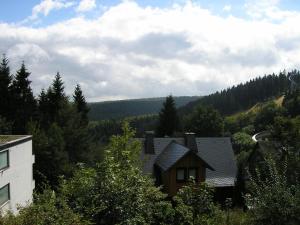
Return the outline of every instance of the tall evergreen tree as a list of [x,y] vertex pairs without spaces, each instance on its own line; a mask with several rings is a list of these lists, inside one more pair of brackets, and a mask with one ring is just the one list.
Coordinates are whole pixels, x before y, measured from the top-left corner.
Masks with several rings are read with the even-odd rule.
[[38,97],[38,106],[39,118],[40,124],[42,128],[47,129],[50,123],[52,123],[54,119],[52,118],[50,118],[51,107],[51,103],[49,97],[51,95],[50,92],[52,92],[48,89],[47,93],[43,88],[41,91],[41,92]]
[[11,102],[10,87],[12,78],[11,77],[10,73],[10,69],[8,65],[8,60],[4,54],[1,62],[0,65],[0,100],[1,104],[0,111],[0,116],[2,116],[8,119],[8,118],[10,115]]
[[171,94],[170,96],[166,97],[166,101],[163,103],[163,107],[160,112],[159,115],[159,123],[157,129],[157,135],[161,137],[166,136],[172,136],[179,126],[179,120],[177,114],[176,106],[175,103],[174,99]]
[[89,109],[87,105],[87,103],[84,96],[80,86],[78,83],[75,88],[73,98],[77,112],[81,115],[81,121],[82,125],[87,125],[88,121],[88,115]]
[[24,62],[23,62],[20,69],[18,70],[16,75],[13,81],[12,87],[13,101],[13,117],[14,115],[13,133],[18,134],[22,134],[26,133],[26,126],[29,121],[33,118],[36,112],[36,101],[33,95],[32,90],[30,86],[31,80],[30,82],[28,78],[30,75],[25,66]]
[[68,99],[64,91],[64,84],[62,80],[61,75],[57,73],[53,81],[51,86],[48,89],[46,93],[46,98],[43,99],[48,101],[45,102],[47,106],[47,111],[46,115],[48,118],[49,123],[57,122],[59,116],[59,112],[68,104]]
[[66,100],[67,97],[66,96],[64,92],[64,84],[62,80],[61,76],[59,72],[58,71],[54,79],[52,84],[52,88],[54,96],[54,99],[51,99],[57,102],[59,102],[65,100]]

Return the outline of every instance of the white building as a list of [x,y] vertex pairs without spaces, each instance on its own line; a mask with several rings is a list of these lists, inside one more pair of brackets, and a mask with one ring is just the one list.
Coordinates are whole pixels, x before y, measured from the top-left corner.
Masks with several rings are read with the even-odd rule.
[[0,135],[0,211],[4,214],[7,210],[11,210],[14,214],[18,212],[17,207],[20,206],[25,206],[32,201],[32,196],[35,185],[33,178],[33,170],[34,156],[32,153],[32,136],[10,135]]

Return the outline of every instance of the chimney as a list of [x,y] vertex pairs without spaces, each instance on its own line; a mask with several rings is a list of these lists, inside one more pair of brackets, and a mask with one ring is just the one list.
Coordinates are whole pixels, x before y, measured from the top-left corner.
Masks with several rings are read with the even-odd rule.
[[155,154],[154,147],[154,131],[146,131],[145,134],[145,154]]
[[193,151],[194,152],[198,152],[197,144],[196,142],[195,133],[191,133],[189,132],[190,133],[185,133],[185,143],[186,147]]

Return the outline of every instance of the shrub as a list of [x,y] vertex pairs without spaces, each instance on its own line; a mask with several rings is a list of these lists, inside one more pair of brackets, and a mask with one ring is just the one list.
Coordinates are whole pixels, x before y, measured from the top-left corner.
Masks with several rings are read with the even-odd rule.
[[246,199],[247,204],[250,209],[253,224],[259,225],[263,225],[267,224],[272,225],[295,225],[300,223],[300,219],[299,217],[300,213],[299,209],[300,185],[289,185],[287,181],[286,170],[286,164],[281,171],[279,170],[275,163],[275,161],[270,158],[266,160],[267,171],[261,171],[257,170],[256,176],[251,178],[251,186],[250,184],[251,195],[248,195]]

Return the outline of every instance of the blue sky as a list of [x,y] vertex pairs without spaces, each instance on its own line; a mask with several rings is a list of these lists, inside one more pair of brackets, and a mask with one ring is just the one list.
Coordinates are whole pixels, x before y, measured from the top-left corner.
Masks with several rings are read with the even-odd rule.
[[113,0],[0,0],[0,54],[6,54],[9,59],[12,73],[16,71],[23,60],[31,73],[31,77],[34,93],[38,94],[41,89],[48,87],[57,71],[61,73],[65,83],[67,93],[71,94],[75,85],[79,82],[88,100],[93,101],[164,96],[169,94],[178,95],[204,95],[262,75],[283,70],[300,69],[300,4],[295,0],[197,0],[192,1],[178,0],[129,0],[123,1]]
[[[31,15],[33,7],[39,4],[42,0],[28,0],[24,1],[16,0],[1,0],[0,17],[0,21],[10,23],[17,23],[24,20]],[[191,1],[198,4],[205,8],[211,10],[212,12],[220,15],[227,16],[228,12],[224,11],[224,7],[230,6],[230,13],[235,16],[247,18],[248,16],[245,12],[245,3],[248,1],[242,0],[218,0],[214,1],[210,0],[195,0]],[[50,13],[49,16],[41,16],[40,20],[38,24],[28,23],[27,25],[35,26],[36,25],[41,26],[45,26],[53,23],[72,18],[72,17],[76,16],[76,12],[74,10],[75,4],[74,7],[66,8],[62,10],[55,10]],[[183,4],[187,1],[183,0],[135,0],[139,5],[144,7],[149,6],[162,8],[166,8],[171,6],[174,4]],[[117,0],[96,0],[97,5],[98,7],[94,9],[94,13],[90,12],[85,16],[97,16],[103,12],[102,6],[109,7],[120,4],[123,1]],[[298,1],[294,0],[282,0],[278,2],[277,6],[283,10],[287,10],[300,11],[300,5]],[[79,3],[79,0],[66,0],[63,2],[70,2]]]

